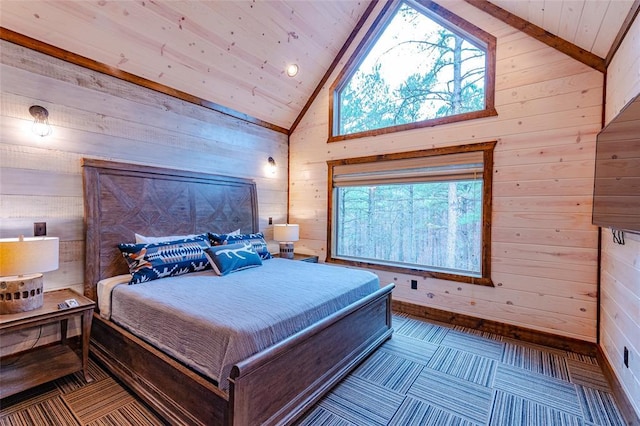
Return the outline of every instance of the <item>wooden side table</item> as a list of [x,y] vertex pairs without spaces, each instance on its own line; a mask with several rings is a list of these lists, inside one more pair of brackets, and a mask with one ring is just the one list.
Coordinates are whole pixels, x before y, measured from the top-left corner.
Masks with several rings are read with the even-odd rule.
[[[44,293],[44,302],[41,308],[22,313],[0,315],[0,335],[27,328],[42,326],[49,323],[60,322],[61,339],[58,344],[40,346],[27,351],[7,356],[0,360],[0,399],[30,388],[75,372],[82,370],[86,381],[91,382],[88,372],[88,361],[91,325],[95,302],[70,289],[63,289]],[[81,336],[82,346],[80,356],[67,343],[67,334],[68,320],[76,316],[81,316]],[[58,304],[68,299],[74,299],[78,302],[78,306],[59,310]]]
[[[312,263],[318,263],[318,259],[319,259],[317,255],[310,255],[304,254],[294,253],[294,258],[291,260],[295,260],[302,261]],[[275,257],[280,257],[278,252],[277,254],[272,255]]]
[[294,253],[294,260],[302,261],[312,263],[318,263],[318,256],[314,255],[310,255],[304,254]]

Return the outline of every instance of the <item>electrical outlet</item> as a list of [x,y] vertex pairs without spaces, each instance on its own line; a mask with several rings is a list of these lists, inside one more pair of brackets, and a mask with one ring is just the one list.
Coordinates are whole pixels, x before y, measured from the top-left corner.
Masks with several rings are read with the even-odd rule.
[[273,224],[273,220],[272,217],[269,217],[268,220],[268,224],[271,225]]
[[35,222],[34,225],[34,236],[46,236],[47,232],[46,227],[46,222]]
[[417,280],[411,280],[411,289],[416,290],[417,290]]
[[629,352],[627,347],[625,345],[624,349],[623,358],[624,364],[626,368],[629,368]]

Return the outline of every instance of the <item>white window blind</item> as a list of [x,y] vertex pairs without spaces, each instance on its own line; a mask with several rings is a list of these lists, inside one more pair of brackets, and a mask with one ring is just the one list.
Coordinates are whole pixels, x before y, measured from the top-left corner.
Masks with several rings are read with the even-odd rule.
[[333,167],[333,187],[358,186],[366,186],[388,184],[413,183],[435,181],[472,180],[482,179],[484,170],[483,151],[474,151],[470,152],[457,153],[415,158],[411,158],[339,165]]

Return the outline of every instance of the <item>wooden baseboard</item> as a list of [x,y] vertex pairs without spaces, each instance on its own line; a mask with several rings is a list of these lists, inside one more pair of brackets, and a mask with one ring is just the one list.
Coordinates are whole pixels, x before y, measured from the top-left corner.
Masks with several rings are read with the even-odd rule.
[[392,300],[392,310],[415,316],[449,324],[492,333],[528,342],[574,352],[595,357],[597,353],[597,344],[573,338],[553,334],[490,320],[483,319],[433,308],[395,300]]
[[632,426],[640,426],[640,418],[636,412],[631,402],[626,394],[604,352],[599,345],[597,348],[597,358],[599,363],[608,382],[616,402],[627,425]]

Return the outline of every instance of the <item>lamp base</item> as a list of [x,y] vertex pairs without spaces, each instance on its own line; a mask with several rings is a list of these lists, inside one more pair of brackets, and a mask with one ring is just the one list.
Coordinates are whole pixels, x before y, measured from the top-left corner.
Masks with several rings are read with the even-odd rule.
[[11,314],[30,311],[39,308],[43,306],[43,274],[31,274],[31,275],[4,277],[0,278],[0,314]]
[[283,242],[279,244],[280,249],[280,253],[279,257],[281,258],[292,259],[294,258],[294,244],[291,242]]

